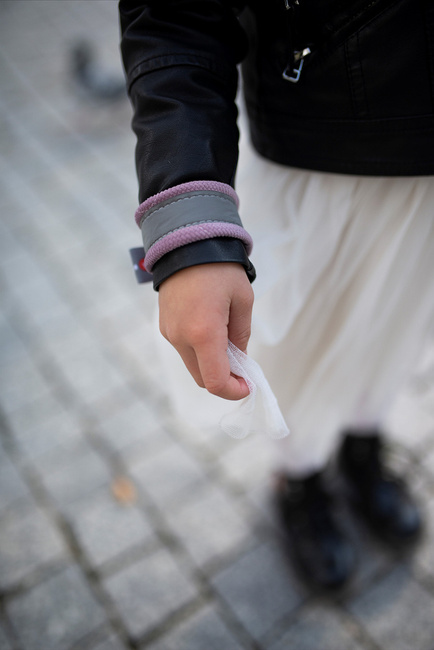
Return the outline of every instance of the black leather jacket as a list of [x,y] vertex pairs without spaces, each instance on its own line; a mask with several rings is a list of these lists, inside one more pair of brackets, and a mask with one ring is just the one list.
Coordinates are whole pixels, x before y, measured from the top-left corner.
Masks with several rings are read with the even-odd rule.
[[[282,164],[329,172],[372,175],[426,175],[434,173],[434,3],[429,0],[263,0],[236,2],[219,0],[120,0],[123,57],[134,114],[133,127],[138,138],[136,157],[141,202],[165,189],[199,179],[234,185],[238,148],[237,114],[234,101],[238,79],[237,65],[242,62],[243,86],[253,144],[261,155]],[[209,261],[240,261],[249,270],[244,247],[237,238],[217,237],[179,247],[162,256],[153,267],[155,286],[179,268]]]

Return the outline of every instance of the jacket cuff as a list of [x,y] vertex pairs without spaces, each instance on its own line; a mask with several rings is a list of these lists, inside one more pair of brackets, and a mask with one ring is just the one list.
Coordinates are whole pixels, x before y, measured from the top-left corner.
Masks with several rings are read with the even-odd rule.
[[211,181],[194,181],[173,187],[149,198],[136,211],[136,220],[142,231],[145,253],[145,265],[148,271],[153,272],[154,265],[164,256],[176,249],[192,243],[219,237],[224,237],[241,240],[248,255],[252,248],[252,239],[242,225],[238,212],[238,198],[232,187],[223,183]]
[[241,264],[244,268],[251,283],[256,278],[256,272],[254,267],[248,257],[246,249],[243,243],[240,239],[233,239],[225,237],[216,237],[211,239],[195,242],[179,247],[166,254],[154,264],[152,272],[153,278],[154,289],[157,290],[162,282],[178,271],[191,266],[199,265],[208,263],[225,262],[233,262]]

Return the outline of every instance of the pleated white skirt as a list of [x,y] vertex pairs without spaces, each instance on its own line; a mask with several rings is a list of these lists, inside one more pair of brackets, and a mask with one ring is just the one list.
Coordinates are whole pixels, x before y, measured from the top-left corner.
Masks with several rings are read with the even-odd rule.
[[[342,430],[350,426],[380,426],[392,400],[413,369],[434,323],[434,179],[429,177],[401,178],[360,177],[322,173],[287,168],[259,158],[242,134],[237,185],[243,223],[255,242],[252,260],[257,269],[253,329],[249,352],[261,365],[292,433],[288,438],[276,443],[281,464],[291,473],[300,475],[323,468],[336,446]],[[222,401],[197,389],[166,345],[164,353],[172,384],[171,391],[178,411],[199,426],[218,424],[222,410]]]
[[292,435],[278,444],[280,456],[289,472],[302,474],[323,467],[336,446],[340,433],[347,427],[381,426],[393,398],[413,370],[434,323],[434,179],[430,177],[396,178],[360,177],[321,173],[287,168],[259,158],[243,139],[237,190],[240,195],[243,221],[256,243],[252,258],[258,273],[255,289],[255,307],[252,340],[249,351],[261,365],[276,395]]

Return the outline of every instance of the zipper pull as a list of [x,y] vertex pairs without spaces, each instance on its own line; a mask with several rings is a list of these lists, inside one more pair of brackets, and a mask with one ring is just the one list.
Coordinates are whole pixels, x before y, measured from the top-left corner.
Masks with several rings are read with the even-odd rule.
[[298,83],[303,67],[305,58],[311,53],[311,49],[307,47],[302,50],[294,51],[294,64],[291,66],[288,65],[287,68],[283,71],[282,76],[284,80],[294,83]]

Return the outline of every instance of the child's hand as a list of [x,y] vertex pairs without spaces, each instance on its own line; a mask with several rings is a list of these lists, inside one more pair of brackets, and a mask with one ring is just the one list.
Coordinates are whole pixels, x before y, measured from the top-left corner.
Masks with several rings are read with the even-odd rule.
[[253,290],[242,266],[236,263],[211,263],[186,268],[176,273],[161,284],[159,291],[160,319],[160,330],[164,337],[177,349],[189,371],[198,385],[205,388],[211,393],[226,399],[236,400],[247,396],[249,392],[245,381],[241,378],[231,375],[226,351],[229,339],[240,349],[245,352],[250,335]]

